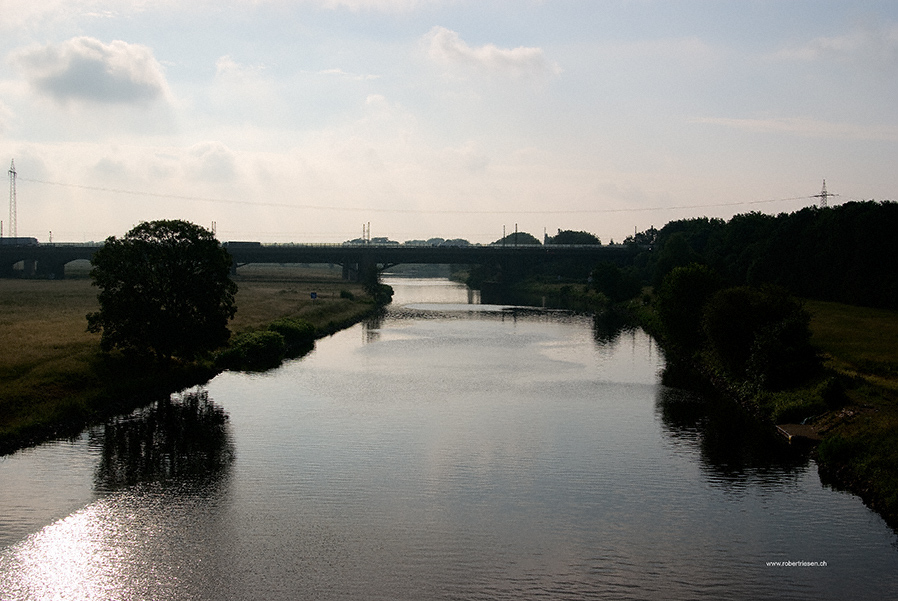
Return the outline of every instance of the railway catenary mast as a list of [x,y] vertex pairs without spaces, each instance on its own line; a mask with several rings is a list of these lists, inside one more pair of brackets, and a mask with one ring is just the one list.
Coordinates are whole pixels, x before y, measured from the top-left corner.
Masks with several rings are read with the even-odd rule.
[[10,238],[17,238],[17,226],[16,222],[17,218],[16,195],[16,174],[14,162],[14,159],[12,159],[10,168],[8,172],[9,176],[10,193],[9,210],[9,218],[8,229]]

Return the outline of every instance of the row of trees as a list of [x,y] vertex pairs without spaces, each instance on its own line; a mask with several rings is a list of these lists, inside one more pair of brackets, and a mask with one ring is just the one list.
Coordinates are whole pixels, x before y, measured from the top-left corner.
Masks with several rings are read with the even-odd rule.
[[627,239],[634,251],[633,273],[643,281],[658,286],[675,267],[696,263],[710,266],[729,286],[771,284],[784,287],[797,296],[884,308],[898,309],[898,254],[894,251],[898,227],[898,203],[865,201],[825,208],[809,207],[796,212],[773,216],[755,212],[735,216],[728,222],[718,219],[698,218],[670,222],[660,230],[652,230]]

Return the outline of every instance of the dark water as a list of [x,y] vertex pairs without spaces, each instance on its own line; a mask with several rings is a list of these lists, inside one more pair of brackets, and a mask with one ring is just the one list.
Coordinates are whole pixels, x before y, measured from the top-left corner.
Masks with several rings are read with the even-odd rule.
[[[638,330],[614,331],[567,313],[471,306],[478,298],[445,281],[393,282],[397,305],[382,319],[323,339],[311,354],[266,374],[224,373],[206,386],[84,433],[77,441],[47,444],[0,460],[0,599],[648,599],[886,599],[898,592],[898,538],[855,497],[821,487],[814,462],[735,414],[658,383],[663,360],[651,339]],[[826,566],[768,566],[773,561],[817,562]]]

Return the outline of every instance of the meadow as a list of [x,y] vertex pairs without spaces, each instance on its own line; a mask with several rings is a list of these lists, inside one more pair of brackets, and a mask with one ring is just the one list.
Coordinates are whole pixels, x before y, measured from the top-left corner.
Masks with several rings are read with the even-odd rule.
[[814,425],[824,438],[818,449],[822,477],[836,486],[846,488],[858,494],[872,507],[881,513],[893,527],[898,527],[898,312],[817,301],[806,301],[805,306],[811,316],[812,344],[820,351],[825,365],[839,375],[845,394],[845,405],[815,420]]
[[[112,354],[100,353],[99,334],[87,333],[85,314],[98,309],[95,289],[85,271],[74,270],[70,278],[56,281],[33,279],[0,279],[0,453],[53,436],[71,434],[88,422],[118,410],[126,410],[142,399],[141,386],[149,386],[148,393],[159,394],[168,386],[191,383],[215,375],[210,365],[180,366],[165,373],[148,373],[145,366],[135,366]],[[357,321],[372,311],[372,304],[365,296],[361,286],[341,280],[338,269],[272,265],[243,267],[236,278],[239,288],[236,298],[238,312],[230,327],[234,334],[263,328],[280,317],[298,317],[312,324],[321,337]]]

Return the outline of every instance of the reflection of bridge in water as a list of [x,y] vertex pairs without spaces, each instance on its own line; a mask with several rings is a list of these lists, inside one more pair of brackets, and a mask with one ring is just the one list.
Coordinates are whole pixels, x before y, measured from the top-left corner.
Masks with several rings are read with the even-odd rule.
[[[239,267],[255,263],[300,264],[324,263],[342,265],[344,278],[354,280],[371,270],[379,270],[400,264],[486,264],[499,265],[510,273],[521,271],[524,267],[542,263],[571,260],[595,263],[601,260],[619,261],[628,254],[628,248],[623,246],[577,245],[499,245],[477,246],[418,246],[363,244],[263,244],[256,242],[226,242],[225,246],[233,258],[232,273],[236,274]],[[77,260],[90,259],[103,244],[81,244],[55,243],[51,244],[10,245],[0,246],[0,275],[9,276],[14,274],[14,266],[21,263],[24,277],[64,278],[65,265]]]

